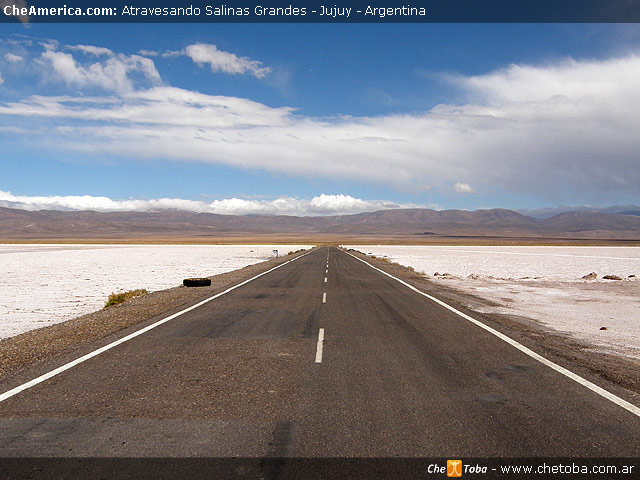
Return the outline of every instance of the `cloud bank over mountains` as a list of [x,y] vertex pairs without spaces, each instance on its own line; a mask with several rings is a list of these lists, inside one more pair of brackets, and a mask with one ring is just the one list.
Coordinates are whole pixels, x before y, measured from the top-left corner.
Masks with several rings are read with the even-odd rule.
[[[61,47],[54,42],[43,45],[43,51],[32,53],[31,63],[45,76],[63,84],[91,91],[60,96],[33,95],[0,104],[0,123],[24,133],[24,143],[37,143],[48,149],[135,158],[211,163],[297,177],[339,179],[385,185],[401,190],[420,189],[426,184],[456,196],[497,190],[527,195],[546,201],[592,201],[621,193],[640,195],[640,169],[638,165],[640,146],[640,55],[634,54],[600,60],[566,60],[543,65],[514,65],[476,76],[442,75],[446,82],[459,89],[467,103],[438,105],[428,111],[366,117],[348,116],[318,117],[300,115],[295,106],[270,106],[244,98],[204,94],[167,84],[150,56],[119,54],[101,46],[80,45]],[[253,76],[259,82],[272,71],[262,62],[219,50],[215,45],[198,43],[174,53],[186,57],[216,73]],[[7,54],[24,58],[23,52],[5,52],[5,64],[22,65]]]
[[[309,216],[338,215],[399,208],[417,208],[426,206],[414,204],[399,204],[394,202],[378,200],[364,200],[341,194],[335,195],[322,194],[309,199],[283,197],[272,199],[251,199],[233,198],[216,200],[209,202],[174,198],[114,200],[108,197],[96,196],[18,196],[0,190],[0,207],[21,209],[33,211],[42,210],[55,210],[70,211],[93,210],[101,212],[136,211],[166,210],[171,209],[202,213],[210,213],[228,215],[241,215],[252,214]],[[438,208],[438,205],[429,205],[428,208]]]

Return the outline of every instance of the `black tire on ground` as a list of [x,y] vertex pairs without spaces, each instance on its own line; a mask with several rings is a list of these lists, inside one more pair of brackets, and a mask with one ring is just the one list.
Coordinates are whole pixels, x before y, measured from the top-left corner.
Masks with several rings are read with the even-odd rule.
[[210,286],[211,284],[211,279],[207,278],[189,278],[183,280],[183,285],[186,287],[193,287]]

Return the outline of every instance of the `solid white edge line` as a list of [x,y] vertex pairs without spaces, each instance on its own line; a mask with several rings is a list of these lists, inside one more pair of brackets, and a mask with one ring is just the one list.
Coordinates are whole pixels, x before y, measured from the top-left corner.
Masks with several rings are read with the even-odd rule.
[[322,304],[326,303],[326,292],[324,292],[323,295],[322,303],[324,303]]
[[321,363],[322,361],[323,350],[324,334],[324,329],[320,327],[318,337],[316,354],[315,363]]
[[440,300],[422,291],[402,280],[378,268],[348,252],[344,252],[372,268],[404,285],[414,291],[428,298],[438,304],[499,338],[534,359],[591,390],[606,399],[612,402],[639,417],[640,417],[640,407],[636,406],[565,368],[547,359],[500,332],[469,316]]
[[32,380],[16,387],[4,393],[0,394],[0,402],[4,401],[21,392],[47,380],[71,368],[134,338],[147,332],[173,319],[199,307],[246,284],[283,266],[311,253],[312,250],[291,260],[285,262],[242,282],[208,298],[192,306],[158,321],[126,336],[59,367]]

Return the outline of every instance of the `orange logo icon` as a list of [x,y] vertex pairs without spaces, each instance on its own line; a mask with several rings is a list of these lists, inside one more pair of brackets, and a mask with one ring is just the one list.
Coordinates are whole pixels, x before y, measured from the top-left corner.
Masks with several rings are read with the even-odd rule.
[[447,477],[461,477],[462,475],[462,461],[460,460],[447,460]]

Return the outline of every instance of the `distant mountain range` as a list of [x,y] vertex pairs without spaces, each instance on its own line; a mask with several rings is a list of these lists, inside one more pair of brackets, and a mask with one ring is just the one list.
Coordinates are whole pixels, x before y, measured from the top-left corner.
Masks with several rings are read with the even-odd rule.
[[553,208],[522,209],[515,210],[525,215],[540,219],[546,219],[563,213],[578,212],[589,212],[610,213],[640,216],[640,206],[632,205],[626,205],[622,206],[599,207],[585,206],[564,206]]
[[141,212],[48,211],[29,211],[18,209],[0,208],[0,241],[7,240],[94,238],[106,239],[188,237],[209,238],[237,236],[272,236],[277,234],[334,237],[382,236],[463,237],[563,238],[640,240],[640,217],[635,209],[625,213],[587,212],[568,212],[541,219],[505,209],[493,209],[470,211],[459,210],[399,209],[338,216],[307,217],[260,215],[235,216],[168,210]]

